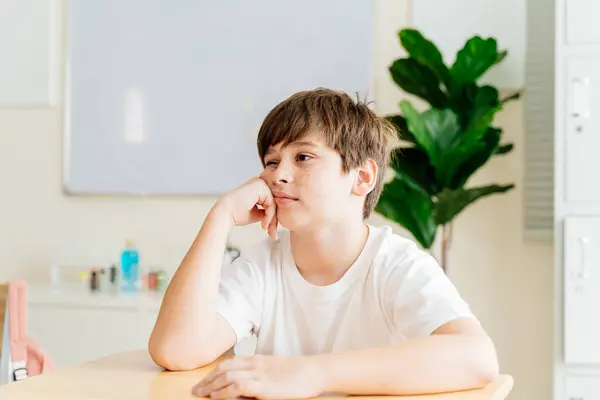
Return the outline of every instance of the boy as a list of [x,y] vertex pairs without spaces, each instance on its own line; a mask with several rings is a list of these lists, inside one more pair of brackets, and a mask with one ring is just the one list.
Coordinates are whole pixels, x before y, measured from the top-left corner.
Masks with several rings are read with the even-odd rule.
[[[156,363],[170,370],[186,370],[209,364],[250,334],[257,335],[257,355],[225,360],[191,390],[197,395],[218,398],[251,397],[264,398],[305,398],[327,393],[401,395],[461,390],[482,387],[499,374],[494,345],[434,259],[411,241],[391,232],[388,227],[375,227],[365,223],[377,201],[383,186],[383,173],[388,161],[388,140],[395,130],[366,106],[341,93],[323,88],[294,94],[269,112],[258,133],[258,150],[265,169],[259,175],[217,200],[169,285],[149,343],[149,352]],[[232,265],[221,269],[228,233],[233,226],[260,222],[270,236],[242,254]],[[279,224],[288,231],[276,232]]]

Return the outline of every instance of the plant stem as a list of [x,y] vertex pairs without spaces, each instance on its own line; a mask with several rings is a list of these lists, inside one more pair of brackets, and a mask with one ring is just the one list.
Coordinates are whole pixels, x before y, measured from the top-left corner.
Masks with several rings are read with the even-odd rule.
[[452,235],[452,225],[453,224],[450,223],[442,225],[442,229],[441,258],[441,266],[445,274],[447,272],[448,262],[448,255],[451,243]]
[[500,104],[501,102],[502,104],[509,101],[519,99],[521,95],[521,93],[519,92],[517,92],[510,95],[500,100]]

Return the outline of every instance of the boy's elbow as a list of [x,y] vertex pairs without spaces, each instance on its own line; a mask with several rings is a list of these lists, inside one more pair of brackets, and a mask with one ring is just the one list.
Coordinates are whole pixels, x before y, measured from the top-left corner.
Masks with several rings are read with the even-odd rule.
[[486,336],[483,339],[483,346],[482,350],[479,354],[479,361],[476,369],[476,373],[480,386],[485,386],[496,380],[500,376],[498,357],[494,345],[490,338]]
[[159,343],[151,338],[148,345],[148,351],[151,358],[155,364],[170,371],[184,371],[196,369],[211,363],[213,361],[210,356],[195,355],[188,351],[184,351],[181,346],[170,346],[163,343]]
[[484,387],[498,379],[499,375],[499,371],[498,364],[492,360],[490,360],[482,365],[477,373],[477,379],[480,387]]

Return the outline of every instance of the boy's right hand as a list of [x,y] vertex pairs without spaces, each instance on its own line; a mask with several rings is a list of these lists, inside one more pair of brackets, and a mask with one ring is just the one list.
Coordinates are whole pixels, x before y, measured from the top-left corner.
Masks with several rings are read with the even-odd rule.
[[269,236],[275,240],[277,237],[277,228],[276,205],[271,191],[266,182],[261,177],[255,177],[228,193],[219,200],[219,202],[229,214],[234,225],[241,226],[257,222],[261,222],[262,228],[268,230]]

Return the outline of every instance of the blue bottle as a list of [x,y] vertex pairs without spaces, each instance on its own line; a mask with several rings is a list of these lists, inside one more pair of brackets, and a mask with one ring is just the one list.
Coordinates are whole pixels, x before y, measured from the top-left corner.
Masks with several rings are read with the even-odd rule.
[[127,240],[126,246],[121,255],[121,290],[125,292],[131,292],[139,289],[140,281],[139,255],[134,243],[132,240]]

